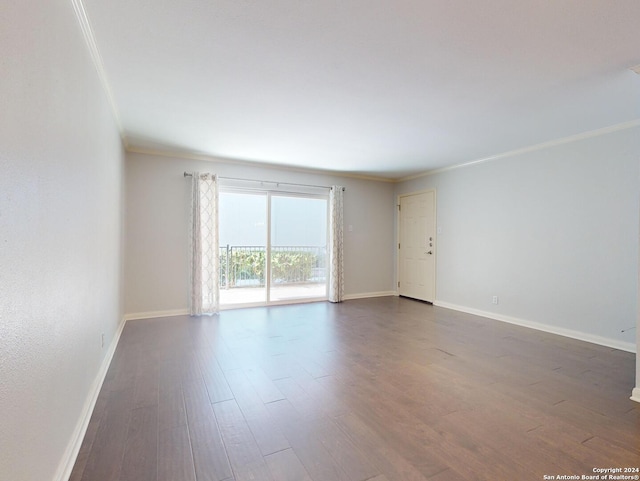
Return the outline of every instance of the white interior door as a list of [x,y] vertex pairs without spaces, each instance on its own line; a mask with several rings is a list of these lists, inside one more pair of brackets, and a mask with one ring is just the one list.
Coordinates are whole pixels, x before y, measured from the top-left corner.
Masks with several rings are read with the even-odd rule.
[[435,204],[435,191],[428,191],[422,193],[400,196],[400,224],[399,247],[399,281],[398,290],[400,295],[430,302],[435,300],[436,217]]

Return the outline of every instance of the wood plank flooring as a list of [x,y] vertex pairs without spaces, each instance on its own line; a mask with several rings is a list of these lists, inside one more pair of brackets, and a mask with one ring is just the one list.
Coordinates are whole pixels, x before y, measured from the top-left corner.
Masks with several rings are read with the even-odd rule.
[[339,304],[321,303],[224,311],[217,317],[177,317],[127,322],[107,375],[70,481],[256,481],[371,481],[542,480],[544,475],[591,475],[596,467],[640,467],[640,405],[628,399],[634,384],[634,354],[540,332],[400,298],[352,300]]

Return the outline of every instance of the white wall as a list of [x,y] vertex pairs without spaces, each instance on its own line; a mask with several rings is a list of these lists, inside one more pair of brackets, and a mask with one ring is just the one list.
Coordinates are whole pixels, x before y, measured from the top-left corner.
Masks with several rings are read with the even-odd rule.
[[[125,312],[129,315],[183,310],[188,308],[188,231],[190,182],[182,176],[184,171],[207,171],[230,177],[319,185],[342,185],[346,187],[345,198],[345,294],[354,296],[394,292],[394,186],[390,183],[265,167],[219,161],[191,160],[127,152],[126,171],[126,274]],[[353,225],[353,232],[346,229],[347,225]]]
[[[638,288],[638,225],[640,129],[636,127],[510,157],[467,166],[404,182],[397,186],[397,194],[432,188],[437,188],[437,223],[443,232],[437,237],[437,303],[514,321],[541,325],[546,328],[628,349],[635,349],[635,330],[620,332],[636,325]],[[499,295],[499,305],[490,304],[493,295]]]
[[[637,348],[636,353],[640,352],[640,262],[638,268],[638,301],[637,317],[636,340],[636,344]],[[640,356],[636,354],[636,382],[635,387],[632,392],[632,399],[640,403]],[[639,248],[640,252],[640,236],[638,242]],[[640,214],[640,208],[639,211]]]
[[[70,1],[3,2],[0,18],[0,258],[0,479],[15,481],[49,480],[60,477],[68,461],[103,361],[121,320],[121,247],[123,154],[120,140]],[[102,349],[100,336],[104,331],[106,339]]]

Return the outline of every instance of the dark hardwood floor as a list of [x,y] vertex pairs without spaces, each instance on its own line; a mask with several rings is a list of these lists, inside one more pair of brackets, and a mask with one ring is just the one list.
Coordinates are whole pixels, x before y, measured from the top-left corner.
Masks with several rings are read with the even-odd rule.
[[640,405],[628,399],[634,384],[634,354],[506,324],[405,299],[384,298],[225,311],[215,318],[178,317],[127,322],[107,376],[70,480],[74,481],[149,480],[201,481],[244,480],[303,481],[445,481],[468,480],[507,481],[542,480],[544,475],[593,475],[593,468],[640,467]]

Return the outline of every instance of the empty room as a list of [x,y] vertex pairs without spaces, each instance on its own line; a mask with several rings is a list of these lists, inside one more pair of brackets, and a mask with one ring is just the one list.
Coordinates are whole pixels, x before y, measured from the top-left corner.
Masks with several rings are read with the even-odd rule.
[[38,0],[3,4],[0,27],[0,481],[355,481],[640,480],[640,364],[637,360],[640,256],[640,4],[637,0],[541,1],[347,0],[343,1],[121,0]]

